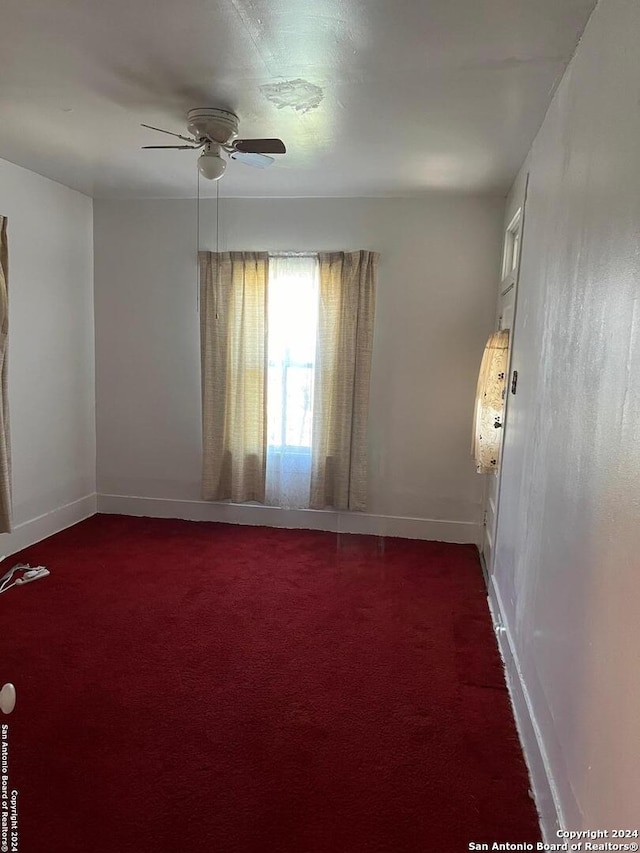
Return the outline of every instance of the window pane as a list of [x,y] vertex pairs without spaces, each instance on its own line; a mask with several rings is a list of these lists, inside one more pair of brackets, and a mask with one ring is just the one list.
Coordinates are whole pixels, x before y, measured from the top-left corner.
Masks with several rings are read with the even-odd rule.
[[298,367],[292,366],[287,369],[286,386],[287,403],[286,437],[286,444],[290,446],[305,447],[311,447],[311,421],[313,384],[313,367]]
[[283,400],[283,384],[281,380],[282,369],[280,364],[272,365],[270,362],[268,370],[268,383],[267,404],[268,412],[267,416],[268,420],[268,444],[274,446],[280,445],[283,439],[282,428],[283,421],[281,413]]
[[315,257],[270,258],[268,290],[268,348],[269,364],[267,397],[268,403],[268,440],[271,447],[311,447],[313,383],[316,344],[318,285],[318,263]]

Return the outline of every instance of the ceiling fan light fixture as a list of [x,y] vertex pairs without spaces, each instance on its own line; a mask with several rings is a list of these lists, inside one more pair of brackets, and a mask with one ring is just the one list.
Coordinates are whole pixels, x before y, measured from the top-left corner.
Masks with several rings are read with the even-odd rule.
[[262,169],[266,168],[276,162],[272,154],[286,154],[286,145],[279,138],[261,138],[237,139],[238,131],[238,117],[227,110],[215,108],[197,108],[189,111],[187,119],[188,136],[146,124],[141,125],[146,128],[169,135],[180,140],[183,144],[142,146],[151,149],[163,148],[203,150],[198,160],[198,172],[207,180],[218,181],[226,172],[226,160],[221,155],[222,151],[226,152],[231,158],[247,165]]
[[198,170],[203,177],[209,180],[215,181],[220,179],[226,170],[226,161],[216,152],[205,152],[198,158]]

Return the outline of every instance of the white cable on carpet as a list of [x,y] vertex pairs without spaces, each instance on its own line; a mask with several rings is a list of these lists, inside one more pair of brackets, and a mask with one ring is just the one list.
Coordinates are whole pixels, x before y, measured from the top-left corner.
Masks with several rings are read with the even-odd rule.
[[[45,577],[50,574],[49,570],[43,566],[32,567],[28,564],[17,564],[0,578],[0,595],[15,586],[22,585],[32,582]],[[14,578],[15,574],[22,572],[21,576]]]

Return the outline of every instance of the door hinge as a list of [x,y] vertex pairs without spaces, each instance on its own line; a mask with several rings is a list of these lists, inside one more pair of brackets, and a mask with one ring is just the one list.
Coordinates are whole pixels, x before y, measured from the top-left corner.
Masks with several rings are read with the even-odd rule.
[[485,510],[483,514],[483,527],[486,528],[487,524],[487,511]]

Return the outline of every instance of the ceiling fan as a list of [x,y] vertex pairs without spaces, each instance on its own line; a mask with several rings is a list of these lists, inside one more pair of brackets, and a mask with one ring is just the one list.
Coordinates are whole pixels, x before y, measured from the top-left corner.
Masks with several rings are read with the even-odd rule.
[[187,117],[187,129],[191,136],[186,136],[142,123],[143,127],[174,136],[188,144],[178,145],[158,145],[142,146],[146,149],[204,149],[198,160],[199,173],[209,180],[219,180],[225,172],[226,162],[221,155],[223,150],[233,159],[258,168],[268,168],[275,160],[268,154],[286,154],[286,147],[280,139],[237,139],[239,121],[237,116],[229,111],[213,108],[197,108],[189,111]]

